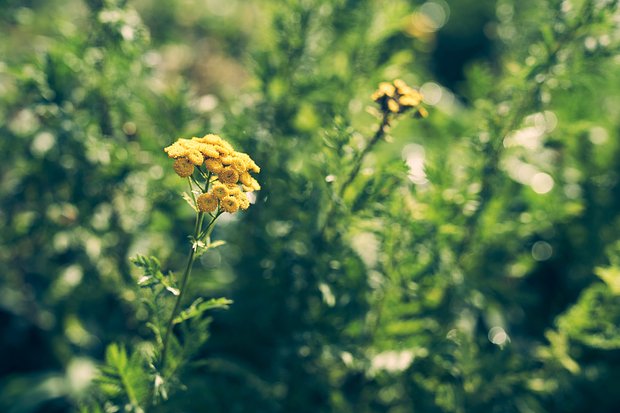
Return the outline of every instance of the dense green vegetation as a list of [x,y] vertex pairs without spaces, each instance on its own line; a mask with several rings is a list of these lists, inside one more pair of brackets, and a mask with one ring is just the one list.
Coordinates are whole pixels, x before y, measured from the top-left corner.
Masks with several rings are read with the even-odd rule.
[[[46,412],[463,412],[616,412],[620,403],[620,125],[620,11],[616,0],[477,1],[347,0],[142,0],[0,1],[0,263],[0,411],[9,413]],[[196,297],[232,299],[229,309],[212,308],[175,329],[170,360],[183,361],[170,380],[158,376],[157,341],[151,324],[153,299],[137,283],[145,271],[155,277],[184,268],[195,214],[180,195],[187,187],[162,149],[180,137],[200,136],[216,132],[257,161],[262,188],[248,211],[221,218],[212,236],[227,243],[197,259],[183,304],[188,307]],[[429,115],[424,120],[410,112],[390,118],[383,137],[373,140],[385,116],[371,98],[379,83],[399,78],[421,89]]]

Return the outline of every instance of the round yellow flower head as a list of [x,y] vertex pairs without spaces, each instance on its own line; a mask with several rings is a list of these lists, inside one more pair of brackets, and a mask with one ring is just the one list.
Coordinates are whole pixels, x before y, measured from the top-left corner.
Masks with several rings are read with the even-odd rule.
[[211,212],[217,209],[218,204],[218,200],[216,196],[211,193],[206,193],[200,195],[197,199],[197,203],[198,209],[202,212]]
[[219,172],[218,177],[219,181],[226,184],[234,184],[238,182],[239,178],[239,173],[234,169],[230,167],[225,167]]
[[226,185],[228,193],[228,194],[232,196],[235,196],[241,193],[243,193],[242,192],[238,185],[234,184],[228,184]]
[[194,171],[194,165],[186,158],[182,157],[175,159],[173,165],[173,169],[179,176],[184,178],[192,175]]
[[218,173],[222,170],[224,166],[223,165],[219,159],[214,159],[210,158],[205,160],[205,166],[207,170],[213,173]]
[[[180,138],[172,144],[164,149],[168,156],[175,159],[173,168],[180,177],[187,177],[192,175],[196,166],[201,170],[201,176],[207,180],[207,188],[212,184],[212,188],[208,193],[200,195],[196,200],[198,209],[203,212],[212,212],[220,208],[225,211],[233,213],[240,209],[247,209],[250,204],[245,192],[250,192],[260,190],[260,185],[250,173],[260,173],[260,168],[251,158],[248,154],[235,151],[232,145],[217,135],[209,134],[201,138],[195,137],[188,139]],[[388,83],[382,86],[384,93],[394,95],[396,89]],[[203,165],[209,173],[209,178],[204,175]],[[396,99],[396,96],[389,99]]]
[[231,163],[230,166],[234,169],[241,174],[247,171],[247,165],[245,161],[240,157],[235,157]]
[[217,198],[221,199],[229,195],[229,191],[226,185],[220,182],[215,182],[217,183],[214,183],[212,188],[212,192]]
[[227,196],[220,201],[223,210],[229,213],[236,213],[239,208],[239,203],[237,199],[235,197],[231,196]]

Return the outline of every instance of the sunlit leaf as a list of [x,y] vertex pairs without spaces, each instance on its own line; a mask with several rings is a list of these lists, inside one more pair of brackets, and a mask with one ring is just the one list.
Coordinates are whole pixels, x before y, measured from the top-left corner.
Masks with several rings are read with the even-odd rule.
[[219,308],[223,309],[227,309],[233,301],[226,298],[220,298],[212,299],[205,301],[201,298],[197,298],[188,308],[184,310],[174,319],[174,323],[177,324],[195,317],[198,317],[206,311]]

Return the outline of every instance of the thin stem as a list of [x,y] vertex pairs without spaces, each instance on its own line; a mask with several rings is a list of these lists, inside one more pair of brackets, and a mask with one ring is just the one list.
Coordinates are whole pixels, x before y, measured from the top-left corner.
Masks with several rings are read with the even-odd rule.
[[[163,371],[165,366],[169,340],[174,326],[174,320],[176,317],[178,311],[185,291],[195,258],[196,248],[195,241],[201,231],[204,219],[204,212],[199,212],[196,217],[195,225],[192,243],[185,270],[182,277],[181,284],[178,295],[169,320],[167,326],[162,346],[161,365],[161,370]],[[211,220],[210,226],[213,222]]]
[[[362,150],[356,157],[354,161],[354,165],[347,178],[340,187],[338,191],[338,199],[342,199],[343,196],[346,190],[358,175],[365,158],[379,141],[385,136],[387,126],[389,125],[390,117],[388,112],[384,112],[383,115],[380,126],[373,136]],[[328,225],[333,214],[335,206],[335,201],[333,197],[329,205],[325,219],[318,232],[320,238],[324,233],[325,229]]]
[[195,183],[195,180],[192,176],[188,177],[188,183],[190,190],[190,194],[192,198],[194,205],[195,207],[196,205],[196,199],[195,195],[193,191],[192,181],[193,179]]
[[196,239],[198,241],[208,237],[211,233],[214,227],[214,223],[217,218],[224,212],[220,211],[216,215],[212,216],[211,220],[205,229],[205,230],[200,233]]
[[375,134],[358,155],[355,160],[353,169],[350,172],[346,180],[344,181],[339,190],[339,197],[343,196],[346,190],[356,177],[360,170],[365,158],[379,141],[385,136],[386,128],[389,124],[389,113],[385,111],[379,128]]
[[211,173],[209,170],[207,174],[203,171],[201,167],[200,166],[197,168],[202,177],[206,180],[205,193],[208,188],[210,181]]
[[206,192],[206,187],[203,189],[200,184],[193,175],[189,177],[191,178],[191,179],[202,192]]

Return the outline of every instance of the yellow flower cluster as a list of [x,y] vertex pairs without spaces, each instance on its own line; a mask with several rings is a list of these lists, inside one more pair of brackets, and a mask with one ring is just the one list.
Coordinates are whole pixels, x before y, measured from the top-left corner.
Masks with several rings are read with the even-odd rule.
[[372,94],[372,99],[380,105],[383,113],[402,113],[414,108],[416,109],[416,115],[420,117],[428,117],[428,112],[421,105],[424,96],[417,90],[409,86],[403,80],[397,79],[391,83],[385,82],[380,83],[378,89]]
[[199,210],[203,212],[212,212],[219,208],[226,212],[232,213],[247,209],[250,203],[245,192],[260,190],[260,185],[250,174],[250,172],[259,173],[260,169],[248,154],[235,151],[229,143],[217,135],[209,134],[201,138],[180,139],[164,149],[170,158],[175,159],[173,168],[180,177],[187,177],[192,175],[196,167],[200,168],[203,166],[211,174],[209,191],[200,195],[196,201]]

